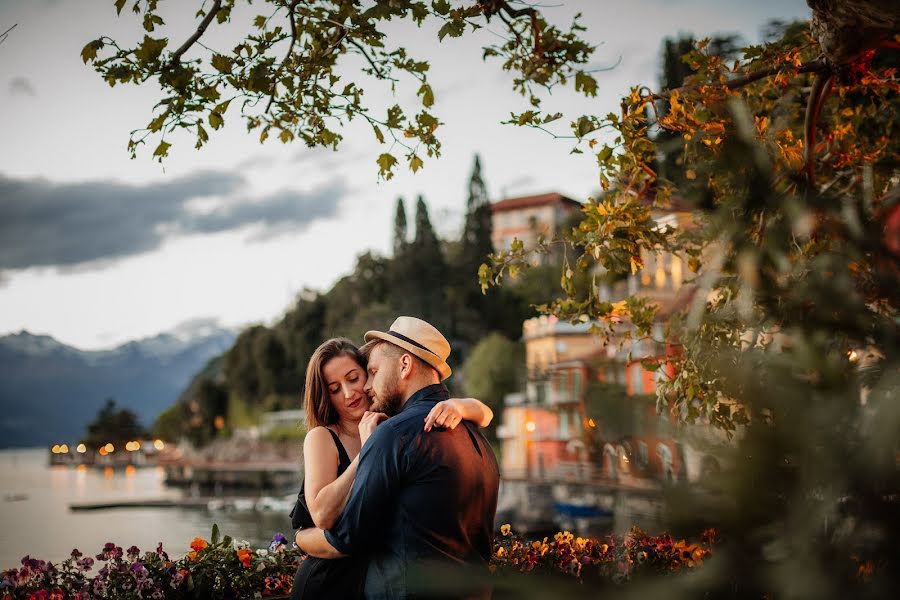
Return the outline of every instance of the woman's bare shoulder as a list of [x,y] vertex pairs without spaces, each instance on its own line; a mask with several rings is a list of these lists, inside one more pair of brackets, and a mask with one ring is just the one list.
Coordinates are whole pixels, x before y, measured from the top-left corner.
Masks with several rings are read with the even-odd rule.
[[336,455],[337,451],[329,430],[323,426],[317,426],[307,433],[304,440],[304,452],[320,454],[326,452],[332,452]]

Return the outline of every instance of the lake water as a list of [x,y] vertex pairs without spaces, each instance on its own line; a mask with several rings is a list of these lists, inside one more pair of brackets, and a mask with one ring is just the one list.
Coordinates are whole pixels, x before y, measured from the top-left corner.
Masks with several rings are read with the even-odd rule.
[[267,512],[212,512],[205,509],[158,509],[142,508],[71,512],[68,505],[83,502],[179,497],[183,491],[165,487],[163,469],[154,467],[120,470],[48,466],[46,449],[0,450],[0,570],[18,566],[25,555],[56,562],[66,558],[74,547],[87,554],[96,554],[106,542],[113,542],[124,548],[135,545],[143,551],[154,550],[160,541],[171,556],[180,556],[188,552],[191,540],[197,535],[208,539],[213,523],[217,523],[222,533],[239,540],[247,540],[256,547],[266,547],[276,531],[291,534],[290,521],[287,514]]

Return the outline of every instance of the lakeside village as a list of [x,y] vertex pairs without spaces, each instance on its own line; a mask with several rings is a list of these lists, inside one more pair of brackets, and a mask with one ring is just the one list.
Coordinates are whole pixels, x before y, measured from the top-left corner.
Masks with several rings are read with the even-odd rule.
[[[710,448],[726,442],[723,434],[707,426],[678,426],[676,415],[655,413],[655,389],[658,378],[667,376],[666,366],[651,372],[646,366],[654,361],[662,364],[673,349],[662,342],[662,321],[653,338],[636,341],[611,340],[607,344],[591,331],[591,322],[572,324],[542,315],[522,322],[522,340],[525,349],[524,384],[516,393],[507,394],[495,422],[502,478],[497,524],[510,523],[518,531],[540,533],[567,529],[591,535],[626,531],[635,525],[651,531],[661,528],[664,491],[673,484],[702,489],[705,476],[722,468]],[[298,439],[279,442],[264,441],[268,432],[285,427],[301,427],[303,410],[284,410],[265,413],[256,426],[235,428],[230,439],[216,440],[199,450],[186,443],[167,443],[162,440],[131,440],[121,449],[108,442],[97,447],[54,445],[49,456],[51,464],[107,468],[162,467],[167,485],[185,489],[183,500],[150,499],[130,501],[129,506],[172,506],[289,511],[302,475],[302,443]],[[557,233],[580,214],[581,203],[556,193],[504,199],[491,204],[492,238],[494,248],[508,248],[515,237],[528,247],[537,243],[538,236]],[[642,294],[659,304],[661,319],[689,301],[692,290],[682,284],[687,261],[676,255],[645,256],[644,268],[617,282],[600,284],[597,293],[605,301],[614,302],[628,294]],[[691,227],[692,219],[687,209],[653,213],[660,226]],[[77,510],[109,508],[106,504],[72,506]],[[551,253],[537,258],[546,264],[560,259]],[[216,417],[218,430],[223,426],[222,417]],[[621,323],[623,334],[630,325]]]

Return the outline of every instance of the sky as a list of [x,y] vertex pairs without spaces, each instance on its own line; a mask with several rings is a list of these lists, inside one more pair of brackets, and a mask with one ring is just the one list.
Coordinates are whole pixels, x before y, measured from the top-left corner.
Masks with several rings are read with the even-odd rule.
[[[500,122],[528,108],[496,61],[482,61],[482,46],[499,41],[496,22],[475,34],[437,44],[435,25],[390,24],[387,43],[405,46],[413,57],[429,60],[443,154],[414,175],[402,169],[390,181],[379,181],[375,159],[385,149],[361,123],[350,124],[338,152],[271,140],[261,145],[231,109],[226,124],[200,152],[193,148],[193,139],[175,137],[169,158],[160,165],[144,150],[132,161],[126,149],[129,132],[148,123],[159,91],[151,85],[110,87],[79,58],[82,46],[103,34],[125,43],[144,36],[139,21],[126,11],[118,18],[111,0],[0,0],[0,33],[16,25],[0,46],[0,335],[26,330],[84,349],[99,349],[208,321],[232,327],[277,321],[305,288],[324,291],[353,268],[355,257],[365,252],[389,253],[396,198],[404,197],[411,223],[416,196],[423,195],[438,233],[450,238],[459,235],[474,155],[479,154],[491,199],[556,191],[584,202],[599,187],[592,155],[571,155],[571,142]],[[597,69],[598,97],[586,100],[565,89],[544,95],[544,109],[571,117],[617,111],[618,99],[635,83],[656,87],[662,39],[688,33],[698,37],[734,32],[753,44],[768,19],[807,19],[810,13],[805,0],[561,0],[542,5],[547,20],[565,26],[576,12],[583,12],[584,38],[598,46],[591,67]],[[178,45],[191,34],[197,1],[160,2],[169,37]],[[373,85],[366,92],[372,103],[416,108],[415,85],[407,80],[392,97],[389,90]],[[228,48],[242,32],[237,24],[211,29],[206,43]]]

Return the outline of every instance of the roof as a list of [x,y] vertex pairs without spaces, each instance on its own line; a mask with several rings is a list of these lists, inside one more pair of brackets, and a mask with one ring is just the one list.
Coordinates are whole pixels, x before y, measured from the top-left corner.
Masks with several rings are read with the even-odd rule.
[[492,203],[491,208],[493,213],[541,206],[562,204],[571,206],[573,208],[582,208],[582,203],[557,193],[548,193],[544,194],[512,198],[508,198]]

